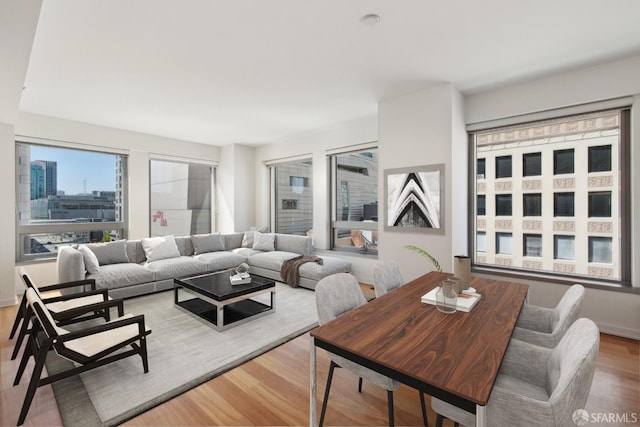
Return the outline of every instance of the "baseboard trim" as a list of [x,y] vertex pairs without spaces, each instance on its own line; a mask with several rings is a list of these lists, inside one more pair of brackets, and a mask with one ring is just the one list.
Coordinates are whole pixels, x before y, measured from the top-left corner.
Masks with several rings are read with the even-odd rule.
[[18,300],[16,296],[14,296],[13,299],[4,299],[0,300],[0,307],[10,306],[14,305],[18,303]]
[[636,340],[640,340],[640,331],[636,329],[625,328],[616,325],[612,325],[604,323],[598,323],[598,326],[601,332],[604,333],[621,337],[628,338]]

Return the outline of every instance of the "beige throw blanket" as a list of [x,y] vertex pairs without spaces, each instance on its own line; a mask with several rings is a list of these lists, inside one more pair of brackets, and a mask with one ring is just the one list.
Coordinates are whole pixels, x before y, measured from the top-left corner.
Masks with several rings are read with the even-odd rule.
[[323,259],[319,257],[312,255],[301,255],[285,261],[284,261],[281,268],[281,276],[285,281],[288,284],[294,288],[298,286],[299,278],[299,267],[303,264],[309,262],[315,262],[319,264],[319,265],[323,265]]

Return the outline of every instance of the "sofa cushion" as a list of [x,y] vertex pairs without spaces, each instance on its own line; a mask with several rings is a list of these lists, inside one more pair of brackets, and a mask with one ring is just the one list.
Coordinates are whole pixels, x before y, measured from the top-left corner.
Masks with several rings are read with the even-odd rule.
[[261,251],[275,251],[275,245],[276,237],[274,233],[264,233],[256,232],[254,235],[253,249]]
[[145,267],[156,273],[156,280],[170,279],[195,275],[207,272],[207,264],[192,257],[182,256],[174,258],[167,258],[145,263]]
[[132,263],[120,263],[116,264],[110,264],[101,266],[98,274],[87,274],[86,279],[95,279],[97,288],[117,288],[129,286],[142,283],[153,282],[156,276],[154,272],[141,265]]
[[334,257],[322,256],[323,261],[323,265],[313,262],[308,262],[301,265],[298,270],[300,278],[302,277],[318,281],[327,276],[338,273],[348,273],[351,269],[351,263],[342,259]]
[[247,261],[248,265],[275,271],[280,272],[283,261],[299,256],[297,253],[280,251],[272,251],[270,252],[262,252],[248,257]]
[[128,263],[129,260],[126,249],[126,240],[117,240],[117,241],[102,243],[92,243],[85,245],[94,252],[98,261],[100,266],[111,264]]
[[311,255],[313,252],[312,238],[308,236],[282,234],[278,234],[275,243],[275,250],[279,251],[292,252],[302,255]]
[[252,248],[246,248],[241,247],[231,250],[233,253],[244,256],[246,258],[247,258],[256,254],[262,253],[262,251],[259,251]]
[[240,263],[246,262],[247,257],[236,253],[225,251],[219,251],[217,252],[210,252],[193,256],[197,259],[202,262],[206,263],[208,271],[214,271],[228,269],[237,267]]
[[85,245],[79,245],[78,250],[82,253],[84,262],[85,268],[87,272],[92,274],[99,273],[100,269],[98,260],[94,252]]
[[168,236],[154,237],[141,239],[142,245],[148,262],[151,262],[164,259],[181,257],[173,235]]
[[208,234],[193,235],[191,236],[192,242],[194,249],[194,255],[225,250],[225,242],[224,238],[221,234],[217,233],[212,233]]
[[245,233],[239,232],[235,233],[228,233],[223,235],[225,242],[224,246],[227,251],[242,247],[242,241]]
[[252,248],[254,243],[254,236],[256,232],[257,231],[245,231],[243,237],[241,247],[246,248]]
[[181,256],[190,256],[194,254],[194,250],[192,242],[191,236],[175,236],[174,238],[179,251]]

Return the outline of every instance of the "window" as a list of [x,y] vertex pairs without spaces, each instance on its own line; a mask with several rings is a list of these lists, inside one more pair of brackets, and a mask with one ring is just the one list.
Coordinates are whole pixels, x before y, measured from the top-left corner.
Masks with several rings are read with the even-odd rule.
[[332,244],[332,249],[376,254],[378,250],[378,221],[380,213],[378,199],[378,149],[367,149],[362,151],[335,154],[330,156],[332,179]]
[[632,248],[631,209],[631,171],[630,108],[604,110],[594,103],[593,112],[531,121],[532,116],[522,117],[522,123],[516,123],[520,118],[502,119],[513,123],[507,126],[470,125],[470,165],[477,169],[469,172],[470,202],[475,205],[469,208],[469,244],[473,266],[481,271],[484,266],[526,276],[547,277],[553,280],[587,280],[604,283],[627,285],[631,283]]
[[484,195],[478,195],[477,198],[477,214],[478,216],[482,216],[486,214],[486,196]]
[[512,194],[500,194],[496,196],[496,216],[512,216]]
[[523,251],[524,256],[542,257],[542,235],[538,234],[523,234],[523,242],[524,246]]
[[554,258],[562,260],[575,260],[575,236],[566,236],[558,235],[554,237]]
[[566,149],[564,150],[558,150],[554,151],[554,175],[565,174],[569,174],[574,173],[574,149]]
[[271,165],[272,183],[272,197],[275,208],[273,225],[275,232],[285,234],[306,235],[312,233],[313,223],[313,193],[312,189],[313,181],[312,177],[313,171],[311,158],[302,160]]
[[611,171],[612,163],[612,145],[605,145],[603,146],[595,146],[589,147],[588,154],[588,172],[594,172]]
[[589,237],[588,241],[589,249],[588,260],[589,262],[606,263],[610,264],[612,261],[612,238],[604,237]]
[[476,250],[480,252],[485,252],[486,250],[486,233],[484,232],[477,232],[476,239]]
[[483,157],[482,159],[477,159],[477,168],[476,175],[477,179],[485,179],[486,161]]
[[574,192],[568,192],[564,193],[554,193],[554,216],[559,217],[571,217],[575,216],[574,201]]
[[542,169],[541,162],[542,158],[541,153],[524,153],[523,156],[523,176],[540,176]]
[[126,227],[123,191],[126,187],[126,157],[118,154],[89,151],[50,145],[40,145],[23,142],[16,142],[17,165],[16,196],[18,209],[16,257],[18,261],[55,257],[60,246],[125,238]]
[[612,197],[612,192],[590,192],[588,196],[588,217],[605,217],[610,218],[612,211],[611,201]]
[[212,229],[212,194],[214,169],[212,165],[159,160],[150,160],[150,236],[174,235],[179,236],[210,233]]
[[511,156],[502,156],[500,157],[496,157],[495,162],[496,160],[496,178],[507,178],[512,176],[512,160]]
[[496,233],[496,251],[498,254],[511,255],[512,253],[512,233]]
[[523,195],[523,216],[542,216],[542,193],[528,193]]

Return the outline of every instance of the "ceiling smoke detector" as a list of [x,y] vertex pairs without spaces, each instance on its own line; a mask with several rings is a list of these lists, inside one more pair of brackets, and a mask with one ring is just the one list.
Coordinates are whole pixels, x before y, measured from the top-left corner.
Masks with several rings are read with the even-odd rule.
[[380,21],[380,16],[376,14],[367,14],[362,17],[360,21],[364,25],[368,26],[372,26],[377,25]]

